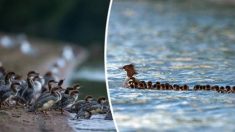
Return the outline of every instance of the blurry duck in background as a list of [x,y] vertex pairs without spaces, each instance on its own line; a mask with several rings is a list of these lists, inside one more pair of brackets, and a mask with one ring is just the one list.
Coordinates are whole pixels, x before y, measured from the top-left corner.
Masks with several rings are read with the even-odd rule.
[[7,36],[2,36],[0,39],[0,45],[5,48],[11,48],[15,46],[15,42],[14,41],[11,37]]
[[43,77],[45,82],[44,85],[47,85],[49,81],[54,80],[55,80],[55,78],[52,72],[50,71],[49,71],[45,73]]
[[55,62],[50,69],[49,69],[53,76],[56,81],[60,80],[59,79],[60,73],[60,68],[59,67]]
[[73,50],[71,46],[65,46],[63,49],[62,53],[62,57],[67,61],[69,61],[73,59],[74,59],[75,56]]
[[60,57],[56,60],[56,64],[57,64],[59,68],[64,68],[66,65],[66,60],[64,58]]

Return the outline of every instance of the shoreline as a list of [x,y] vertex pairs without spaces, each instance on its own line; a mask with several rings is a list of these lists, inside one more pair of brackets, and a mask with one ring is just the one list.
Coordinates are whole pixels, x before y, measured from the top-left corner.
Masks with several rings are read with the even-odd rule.
[[35,113],[26,112],[25,109],[21,108],[14,108],[12,109],[0,110],[0,115],[1,117],[0,122],[4,122],[2,123],[0,123],[1,131],[2,132],[10,132],[21,131],[28,132],[26,131],[37,132],[47,132],[52,131],[50,132],[57,131],[55,132],[73,131],[71,127],[67,122],[67,120],[69,117],[67,114],[61,115],[59,111],[49,111],[47,116],[41,113],[37,113],[35,116]]

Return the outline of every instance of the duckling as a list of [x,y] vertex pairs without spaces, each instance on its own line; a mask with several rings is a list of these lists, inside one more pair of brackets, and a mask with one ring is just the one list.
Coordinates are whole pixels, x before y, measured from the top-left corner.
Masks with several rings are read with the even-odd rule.
[[206,85],[206,89],[204,89],[208,91],[211,90],[211,86],[210,85]]
[[231,87],[230,86],[226,86],[225,89],[226,93],[231,93]]
[[200,89],[200,85],[195,85],[193,89],[194,91],[198,91]]
[[165,84],[160,84],[160,90],[165,90],[166,88]]
[[62,99],[61,90],[62,89],[54,88],[52,91],[52,93],[50,95],[43,98],[38,99],[35,103],[33,107],[33,112],[34,110],[36,114],[36,111],[41,111],[43,112],[44,110],[46,115],[47,113],[47,109],[48,111],[51,107]]
[[160,90],[161,89],[161,85],[160,84],[156,84],[157,90]]
[[138,85],[138,89],[144,89],[144,85],[143,82],[139,82]]
[[5,103],[9,106],[10,103],[12,106],[13,97],[15,97],[16,96],[18,91],[19,91],[19,87],[17,87],[21,85],[18,83],[13,83],[12,85],[11,83],[10,89],[7,89],[0,97],[0,107],[1,109],[1,105],[4,103]]
[[152,87],[152,83],[153,82],[149,81],[147,83],[147,89],[151,89]]
[[169,90],[169,83],[165,83],[165,89],[168,90]]
[[85,100],[80,100],[75,103],[71,106],[71,110],[69,110],[73,113],[79,113],[79,112],[83,106],[87,105],[85,104],[89,104],[93,101],[93,97],[91,95],[87,95],[84,99]]
[[96,109],[96,112],[98,109],[98,112],[102,114],[106,113],[110,110],[108,105],[105,103],[107,103],[107,99],[104,97],[99,97],[97,101],[98,105],[98,107],[96,103],[93,107],[92,105],[93,109]]
[[50,96],[53,90],[55,89],[59,89],[63,90],[63,88],[57,84],[59,83],[54,80],[50,80],[48,83],[48,88],[44,91],[42,93],[37,99],[37,100],[43,98],[47,96]]
[[174,90],[177,91],[181,90],[180,89],[180,86],[176,84],[174,86]]
[[183,90],[186,91],[190,90],[189,89],[189,86],[185,84],[183,86]]
[[93,101],[93,97],[89,95],[85,97],[84,100],[80,100],[73,104],[71,108],[70,112],[75,113],[76,113],[75,119],[76,117],[77,119],[83,116],[84,112],[88,110],[91,106]]
[[69,94],[62,94],[62,98],[58,103],[54,104],[59,107],[61,111],[61,114],[63,114],[65,108],[70,108],[75,102],[77,100],[79,95],[79,91],[77,90],[73,90],[69,91]]
[[5,77],[4,80],[4,85],[0,85],[0,97],[7,91],[10,89],[12,82],[15,76],[15,73],[13,72],[8,72]]
[[235,86],[233,86],[232,89],[232,93],[235,93]]
[[78,84],[77,84],[72,87],[67,87],[65,91],[65,94],[69,94],[69,91],[74,90],[79,90],[80,89],[80,85]]
[[143,84],[143,88],[146,89],[147,87],[147,85],[145,81],[141,81]]
[[155,85],[154,83],[152,86],[153,89],[156,89],[157,87],[156,83]]
[[224,87],[222,86],[221,86],[218,92],[221,93],[225,93],[226,92]]

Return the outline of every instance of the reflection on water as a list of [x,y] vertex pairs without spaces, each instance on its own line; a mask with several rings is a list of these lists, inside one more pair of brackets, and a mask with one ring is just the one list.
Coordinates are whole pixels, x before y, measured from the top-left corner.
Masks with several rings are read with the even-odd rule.
[[137,76],[139,79],[164,82],[194,85],[199,84],[235,85],[235,22],[235,9],[222,7],[217,5],[200,3],[189,1],[170,1],[138,2],[114,1],[111,12],[109,27],[107,50],[107,65],[110,93],[116,120],[120,131],[126,131],[136,129],[152,131],[156,130],[161,131],[234,131],[235,109],[235,94],[221,94],[214,92],[190,92],[162,91],[144,90],[126,89],[122,88],[122,82],[125,76],[124,72],[117,68],[125,64],[135,63],[139,73]]

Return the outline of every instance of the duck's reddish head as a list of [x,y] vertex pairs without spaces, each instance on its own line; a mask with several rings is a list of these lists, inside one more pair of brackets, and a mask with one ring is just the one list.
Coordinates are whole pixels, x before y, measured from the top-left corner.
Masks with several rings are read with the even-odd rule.
[[125,65],[122,67],[120,68],[123,69],[127,72],[127,76],[129,77],[133,77],[136,73],[137,75],[136,69],[135,71],[135,66],[132,64],[127,64],[129,65]]

